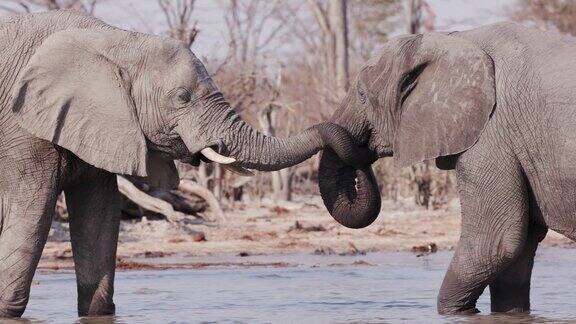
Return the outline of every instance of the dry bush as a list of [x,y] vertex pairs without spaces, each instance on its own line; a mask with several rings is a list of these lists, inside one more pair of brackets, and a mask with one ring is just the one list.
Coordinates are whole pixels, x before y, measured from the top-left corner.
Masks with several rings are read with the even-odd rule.
[[512,18],[519,21],[530,21],[535,23],[540,29],[547,30],[554,29],[559,32],[576,36],[576,2],[572,0],[518,0]]

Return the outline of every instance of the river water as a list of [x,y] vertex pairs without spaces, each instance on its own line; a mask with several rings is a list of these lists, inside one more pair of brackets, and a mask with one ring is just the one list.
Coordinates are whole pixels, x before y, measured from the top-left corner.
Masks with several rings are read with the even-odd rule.
[[420,257],[413,254],[400,252],[372,253],[359,256],[327,256],[305,255],[233,257],[195,257],[159,260],[163,262],[243,262],[287,262],[283,267],[209,267],[204,269],[129,271],[117,273],[115,300],[118,314],[114,317],[81,320],[76,317],[76,291],[74,274],[36,274],[29,304],[24,317],[32,322],[71,323],[178,323],[201,322],[242,323],[278,322],[283,323],[402,323],[406,322],[425,323],[546,323],[576,322],[576,249],[545,248],[538,252],[532,283],[532,315],[510,316],[490,315],[487,289],[479,302],[480,315],[447,317],[437,315],[435,305],[437,293],[452,253],[442,252]]

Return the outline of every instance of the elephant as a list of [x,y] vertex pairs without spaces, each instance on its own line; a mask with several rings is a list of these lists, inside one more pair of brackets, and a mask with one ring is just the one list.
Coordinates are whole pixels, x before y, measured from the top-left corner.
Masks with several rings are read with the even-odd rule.
[[330,121],[350,134],[363,155],[352,156],[340,148],[324,149],[319,168],[319,186],[324,203],[333,218],[346,227],[361,228],[370,225],[377,217],[381,208],[378,184],[370,165],[380,158],[392,157],[395,166],[401,167],[432,159],[440,169],[455,171],[461,208],[461,236],[438,295],[437,309],[440,314],[477,313],[476,301],[489,285],[492,312],[530,312],[530,283],[535,253],[539,243],[550,229],[576,241],[576,94],[576,39],[507,22],[483,26],[472,30],[445,33],[435,32],[395,37],[384,43],[380,52],[365,63]]
[[344,131],[330,135],[328,123],[313,126],[294,136],[282,139],[266,136],[251,127],[232,109],[199,59],[182,42],[168,38],[121,30],[92,17],[71,10],[0,17],[0,174],[0,317],[20,317],[28,302],[31,282],[47,239],[58,195],[64,191],[68,207],[73,255],[77,280],[78,314],[82,316],[114,314],[115,310],[113,299],[115,267],[120,215],[120,200],[116,179],[117,174],[143,179],[154,186],[172,188],[179,182],[174,159],[197,166],[201,160],[215,162],[232,171],[245,175],[252,169],[271,171],[294,165],[312,156],[324,147],[326,138],[333,143],[345,143],[346,151],[355,151],[354,139]]

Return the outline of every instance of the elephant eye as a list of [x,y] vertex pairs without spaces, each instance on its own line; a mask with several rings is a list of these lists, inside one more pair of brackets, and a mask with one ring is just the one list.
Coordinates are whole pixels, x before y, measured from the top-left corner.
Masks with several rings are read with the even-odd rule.
[[182,106],[187,104],[191,102],[192,98],[192,94],[188,89],[181,87],[173,90],[172,97],[175,105],[178,106]]

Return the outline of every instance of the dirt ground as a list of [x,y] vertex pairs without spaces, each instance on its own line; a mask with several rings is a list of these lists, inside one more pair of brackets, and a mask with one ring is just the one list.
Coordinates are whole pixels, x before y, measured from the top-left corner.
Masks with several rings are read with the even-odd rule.
[[[119,268],[137,269],[153,265],[155,260],[168,256],[199,256],[223,254],[245,256],[249,255],[299,253],[332,254],[354,254],[381,251],[412,251],[423,253],[438,250],[453,249],[458,242],[460,221],[459,201],[455,199],[442,209],[430,210],[415,206],[411,198],[393,203],[384,201],[381,214],[375,223],[364,229],[358,230],[347,229],[335,222],[328,213],[319,196],[300,196],[293,202],[276,203],[264,200],[259,207],[239,205],[226,212],[225,219],[203,224],[193,219],[186,223],[175,224],[160,220],[152,221],[123,222],[121,226],[120,241],[118,248]],[[73,269],[72,256],[67,225],[55,222],[38,268],[46,270],[60,270]],[[557,233],[550,231],[542,245],[576,247],[574,243]],[[150,262],[144,264],[134,261],[149,258]]]

